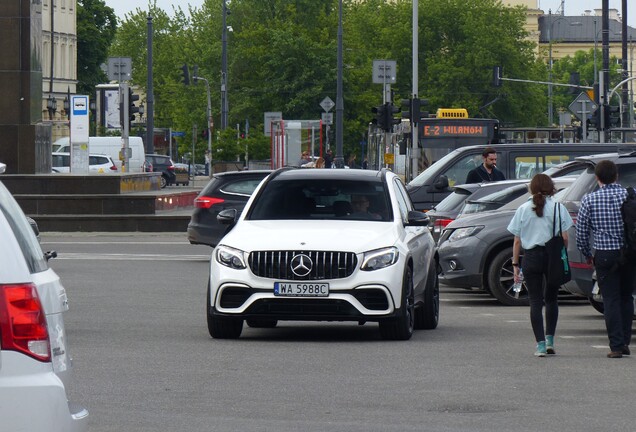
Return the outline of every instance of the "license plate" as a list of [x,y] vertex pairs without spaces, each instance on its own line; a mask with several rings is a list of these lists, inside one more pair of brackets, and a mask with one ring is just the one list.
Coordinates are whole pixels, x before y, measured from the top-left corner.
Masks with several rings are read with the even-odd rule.
[[325,297],[329,295],[329,283],[292,282],[274,282],[274,295],[279,296],[302,297]]

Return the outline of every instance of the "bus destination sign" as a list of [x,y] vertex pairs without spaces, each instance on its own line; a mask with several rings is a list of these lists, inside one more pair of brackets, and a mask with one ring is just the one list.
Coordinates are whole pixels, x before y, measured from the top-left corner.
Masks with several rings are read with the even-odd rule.
[[422,138],[436,138],[459,137],[488,137],[488,127],[485,125],[477,125],[463,124],[459,121],[453,121],[452,123],[438,124],[425,124],[421,127],[423,131]]

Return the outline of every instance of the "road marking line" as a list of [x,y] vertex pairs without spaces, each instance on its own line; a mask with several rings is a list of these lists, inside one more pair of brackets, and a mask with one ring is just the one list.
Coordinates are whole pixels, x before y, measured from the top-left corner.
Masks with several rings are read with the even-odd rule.
[[102,254],[80,253],[59,253],[56,260],[120,260],[149,261],[209,261],[209,256],[205,255],[178,255],[156,254]]

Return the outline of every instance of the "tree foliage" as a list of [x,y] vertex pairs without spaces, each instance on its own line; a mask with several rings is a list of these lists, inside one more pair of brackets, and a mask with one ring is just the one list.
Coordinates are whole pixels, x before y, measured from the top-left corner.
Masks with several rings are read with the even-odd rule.
[[95,85],[106,82],[107,78],[100,66],[107,61],[110,46],[114,39],[117,31],[117,19],[113,9],[105,4],[105,0],[78,0],[77,5],[77,77],[78,81],[76,93],[94,95]]
[[[499,0],[419,0],[419,97],[428,99],[430,112],[442,107],[465,107],[473,117],[495,117],[506,123],[527,126],[546,125],[546,86],[511,81],[499,88],[492,87],[492,67],[502,65],[506,77],[538,81],[547,81],[547,67],[536,55],[536,46],[529,42],[524,27],[526,16],[524,9],[504,7]],[[339,0],[231,0],[226,24],[232,28],[227,33],[229,128],[249,122],[251,136],[267,152],[267,138],[263,134],[263,112],[280,111],[285,119],[319,119],[322,112],[319,102],[327,96],[336,101],[338,20]],[[126,16],[118,30],[110,55],[133,57],[133,84],[146,87],[147,54],[146,41],[148,14],[154,18],[153,63],[155,106],[155,126],[186,131],[185,143],[192,142],[193,124],[199,131],[206,127],[207,89],[204,82],[188,86],[181,84],[181,65],[198,66],[199,75],[208,81],[214,122],[214,157],[243,157],[244,145],[233,148],[231,132],[219,134],[222,40],[222,0],[206,0],[200,8],[190,7],[187,14],[179,6],[169,15],[151,2],[148,11],[138,10]],[[370,108],[383,102],[382,84],[372,84],[372,67],[374,59],[389,59],[397,61],[397,81],[392,88],[395,103],[412,95],[412,0],[343,0],[343,59],[344,137],[345,155],[355,150],[372,117]],[[207,139],[197,136],[198,148],[207,148]]]

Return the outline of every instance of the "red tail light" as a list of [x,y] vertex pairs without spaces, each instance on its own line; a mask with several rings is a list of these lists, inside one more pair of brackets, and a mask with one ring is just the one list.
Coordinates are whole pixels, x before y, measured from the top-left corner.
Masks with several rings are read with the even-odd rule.
[[441,232],[447,225],[453,221],[453,219],[436,219],[433,226],[434,232]]
[[214,205],[219,204],[224,202],[225,200],[221,198],[217,198],[202,196],[204,197],[198,197],[194,200],[194,204],[196,208],[208,209]]
[[16,285],[0,285],[0,332],[2,349],[17,351],[44,362],[51,361],[49,338],[44,310],[40,301],[36,288],[33,284],[20,284]]
[[570,211],[569,213],[573,221],[573,224],[576,225],[577,215],[578,217],[578,212],[574,212]]
[[167,170],[170,171],[174,171],[175,169],[176,168],[172,165],[171,165],[167,167]]
[[113,171],[117,171],[117,166],[113,164],[113,165],[110,166],[110,170]]

